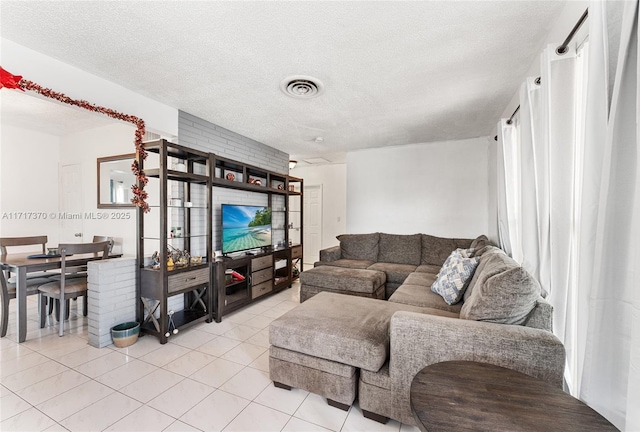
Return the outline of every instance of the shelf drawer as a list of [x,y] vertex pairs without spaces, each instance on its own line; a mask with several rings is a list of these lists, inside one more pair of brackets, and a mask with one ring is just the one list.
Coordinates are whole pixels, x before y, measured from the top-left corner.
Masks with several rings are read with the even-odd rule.
[[254,271],[264,269],[273,265],[273,256],[271,255],[261,257],[252,259],[252,271]]
[[256,285],[252,285],[252,299],[254,299],[263,295],[271,292],[273,288],[273,285],[271,280]]
[[257,271],[252,273],[252,283],[253,285],[257,285],[269,280],[272,279],[273,275],[273,271],[271,267],[265,269]]
[[201,269],[195,270],[168,276],[168,293],[171,293],[183,290],[186,288],[193,286],[201,285],[209,282],[209,268],[203,268]]
[[302,246],[291,247],[291,258],[294,259],[301,258],[302,256]]

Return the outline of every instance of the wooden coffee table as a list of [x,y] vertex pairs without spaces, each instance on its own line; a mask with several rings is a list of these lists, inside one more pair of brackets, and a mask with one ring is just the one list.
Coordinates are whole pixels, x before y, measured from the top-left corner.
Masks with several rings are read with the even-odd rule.
[[564,431],[581,431],[618,431],[615,427],[603,417],[585,404],[567,393],[543,381],[516,371],[489,364],[465,361],[448,361],[424,367],[413,379],[410,392],[411,409],[421,431],[427,431]]

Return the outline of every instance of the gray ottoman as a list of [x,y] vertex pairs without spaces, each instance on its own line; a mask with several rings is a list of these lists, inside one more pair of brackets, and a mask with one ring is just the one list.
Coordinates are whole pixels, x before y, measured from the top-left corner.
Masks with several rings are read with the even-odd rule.
[[362,269],[353,269],[330,266],[319,266],[301,273],[300,278],[301,283],[300,296],[301,303],[307,300],[320,292],[324,291],[343,294],[380,299],[385,299],[385,294],[386,274],[381,271]]
[[323,292],[306,302],[289,311],[271,323],[269,329],[270,345],[270,377],[276,387],[285,388],[300,388],[325,397],[330,405],[347,410],[357,396],[358,369],[377,371],[387,362],[389,346],[389,323],[393,314],[398,311],[425,312],[423,308],[360,297],[339,295]]

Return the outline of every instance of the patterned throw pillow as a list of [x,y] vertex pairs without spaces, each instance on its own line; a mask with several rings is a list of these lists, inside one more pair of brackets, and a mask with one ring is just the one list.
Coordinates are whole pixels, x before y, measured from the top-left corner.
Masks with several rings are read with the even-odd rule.
[[450,305],[457,303],[462,299],[464,292],[467,287],[480,260],[480,257],[472,257],[473,253],[473,249],[455,249],[449,256],[440,270],[436,280],[431,287],[432,291],[442,296],[446,303]]

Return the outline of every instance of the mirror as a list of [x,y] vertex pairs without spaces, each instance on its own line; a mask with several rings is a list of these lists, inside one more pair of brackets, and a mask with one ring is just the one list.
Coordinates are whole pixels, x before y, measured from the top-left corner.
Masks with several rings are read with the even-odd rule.
[[135,158],[135,154],[126,154],[121,155],[97,158],[97,177],[98,199],[97,208],[131,208],[135,207],[131,202],[132,195],[131,186],[137,181],[131,170],[131,164]]

